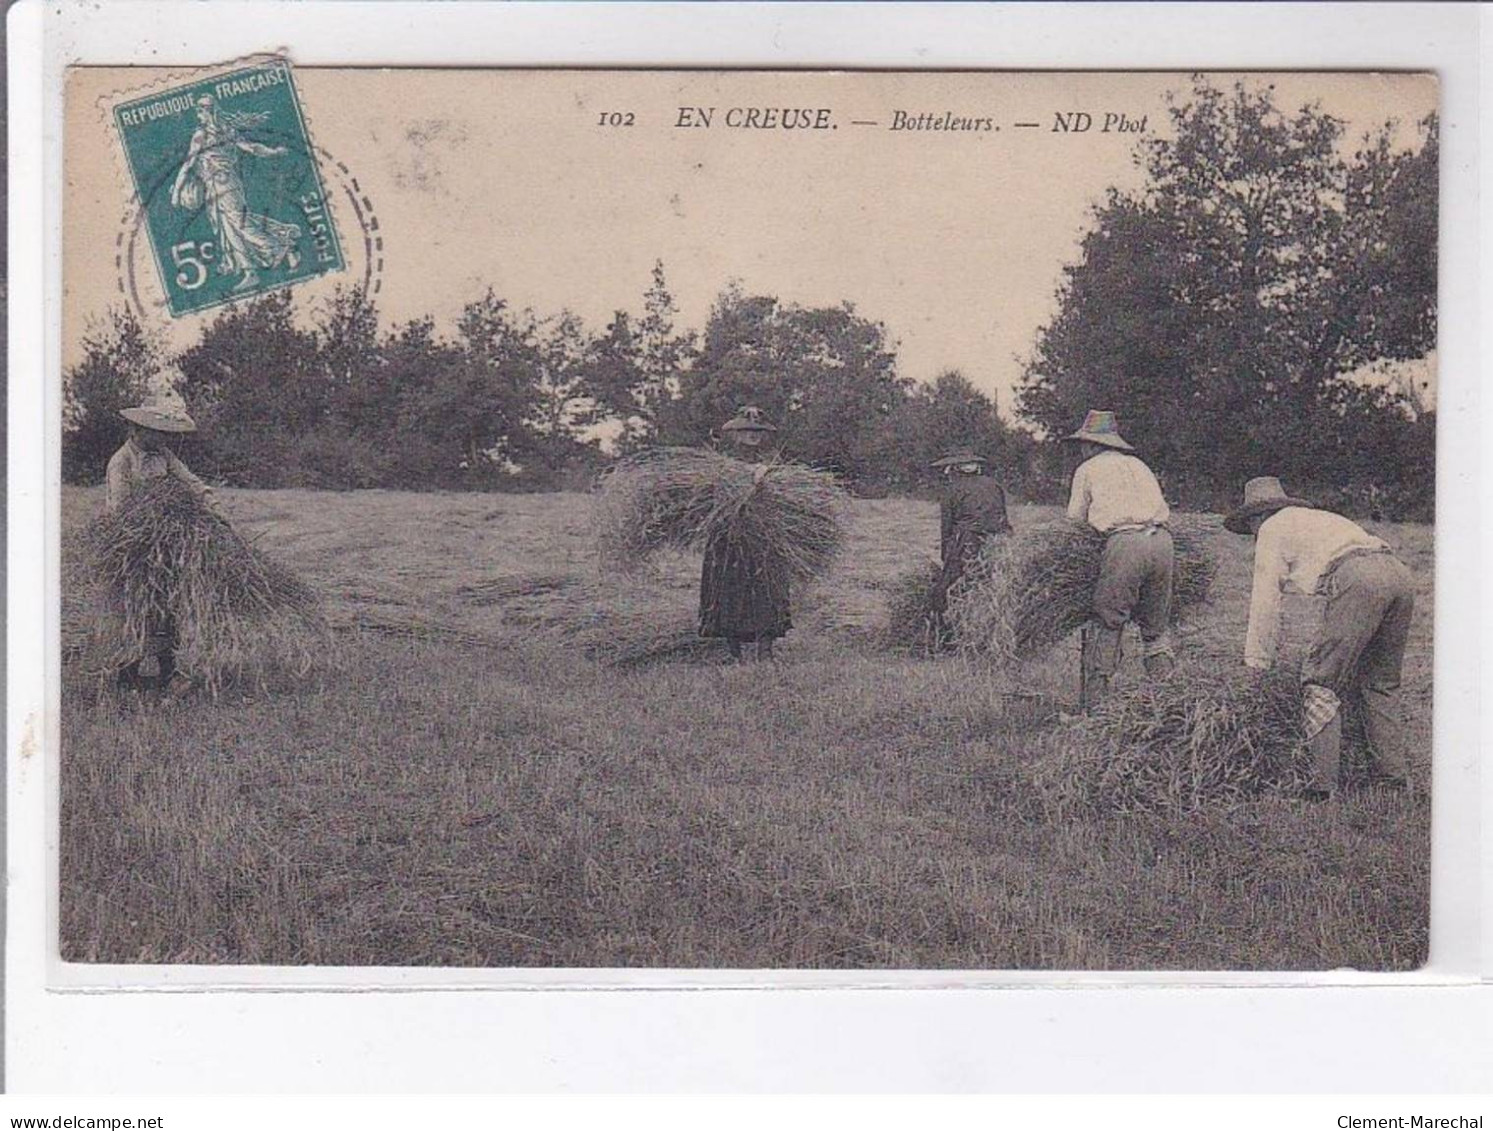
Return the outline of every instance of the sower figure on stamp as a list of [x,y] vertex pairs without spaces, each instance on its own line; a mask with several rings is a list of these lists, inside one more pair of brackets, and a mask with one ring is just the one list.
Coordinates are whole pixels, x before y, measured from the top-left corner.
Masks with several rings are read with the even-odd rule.
[[947,454],[931,465],[944,473],[947,485],[941,502],[940,575],[930,595],[930,610],[935,643],[943,647],[951,638],[951,631],[945,619],[949,591],[964,574],[969,562],[978,556],[987,539],[1010,532],[1005,490],[997,481],[986,473],[986,459],[969,449],[961,449]]
[[1174,665],[1169,627],[1174,569],[1174,544],[1168,525],[1171,514],[1155,475],[1120,435],[1113,412],[1091,410],[1079,430],[1064,439],[1077,445],[1081,462],[1074,472],[1067,515],[1106,536],[1093,601],[1093,616],[1082,632],[1079,705],[1086,710],[1103,698],[1119,665],[1124,624],[1135,620],[1144,642],[1144,667],[1150,676],[1164,676]]
[[[130,435],[107,464],[105,507],[110,513],[117,512],[132,492],[152,480],[169,476],[185,484],[203,502],[216,510],[212,489],[190,471],[172,449],[172,437],[196,431],[196,425],[183,407],[165,400],[154,400],[120,412],[130,424]],[[149,627],[146,654],[123,668],[117,676],[121,686],[131,688],[157,687],[163,689],[167,698],[177,698],[190,688],[190,679],[175,671],[176,627],[167,616]]]
[[[725,638],[732,659],[741,660],[746,654],[757,660],[772,659],[774,640],[787,634],[791,626],[791,583],[787,563],[723,534],[712,539],[706,546],[702,570],[700,596],[700,634],[707,638]],[[740,457],[759,464],[759,475],[773,454],[771,439],[777,432],[756,407],[745,407],[721,428]]]
[[1287,495],[1277,477],[1259,477],[1245,484],[1243,505],[1225,518],[1226,529],[1255,538],[1254,577],[1243,661],[1252,668],[1269,669],[1276,659],[1282,591],[1326,596],[1322,623],[1302,668],[1303,717],[1312,777],[1307,797],[1324,801],[1337,790],[1340,772],[1343,698],[1349,695],[1361,705],[1373,765],[1383,786],[1404,789],[1409,776],[1400,699],[1401,671],[1414,606],[1413,575],[1385,543],[1346,518]]
[[201,95],[195,103],[199,127],[193,134],[186,159],[179,169],[171,190],[171,204],[192,211],[203,207],[219,243],[218,273],[243,275],[234,291],[246,290],[258,285],[258,268],[273,269],[284,263],[293,271],[300,265],[296,246],[301,234],[300,226],[251,212],[240,167],[243,153],[265,158],[286,154],[285,146],[268,146],[241,136],[240,130],[260,124],[265,115],[221,111],[212,95]]

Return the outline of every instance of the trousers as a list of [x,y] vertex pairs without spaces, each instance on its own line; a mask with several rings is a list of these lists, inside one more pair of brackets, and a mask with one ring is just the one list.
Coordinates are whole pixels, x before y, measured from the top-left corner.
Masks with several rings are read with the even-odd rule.
[[1169,636],[1174,564],[1174,545],[1171,533],[1164,526],[1114,531],[1107,538],[1101,554],[1093,601],[1093,618],[1084,631],[1082,643],[1082,699],[1087,707],[1103,695],[1119,665],[1124,624],[1132,620],[1139,626],[1144,646],[1144,662],[1149,674],[1162,675],[1174,665]]
[[1314,788],[1330,791],[1338,786],[1341,761],[1341,701],[1355,701],[1362,711],[1366,736],[1375,770],[1387,778],[1403,781],[1409,773],[1400,693],[1403,662],[1414,609],[1414,581],[1409,569],[1390,552],[1349,555],[1329,570],[1321,585],[1327,596],[1321,627],[1302,668],[1303,704]]

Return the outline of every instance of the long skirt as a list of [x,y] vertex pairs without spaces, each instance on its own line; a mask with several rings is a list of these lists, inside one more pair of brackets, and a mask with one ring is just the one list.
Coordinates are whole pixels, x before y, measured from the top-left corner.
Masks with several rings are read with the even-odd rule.
[[730,539],[720,538],[707,545],[702,569],[700,595],[700,632],[702,636],[742,641],[771,640],[785,635],[791,627],[791,595],[790,574],[784,563],[764,554],[756,553]]

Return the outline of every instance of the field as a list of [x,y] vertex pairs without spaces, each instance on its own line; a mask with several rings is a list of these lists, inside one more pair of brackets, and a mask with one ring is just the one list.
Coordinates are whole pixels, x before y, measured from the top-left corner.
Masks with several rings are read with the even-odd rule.
[[[68,961],[383,965],[976,968],[1407,969],[1426,960],[1428,907],[1432,532],[1426,527],[1381,527],[1422,584],[1405,683],[1420,788],[1404,798],[1360,791],[1324,808],[1280,796],[1178,818],[1058,818],[1029,786],[1030,753],[1051,710],[1076,698],[1076,643],[1006,685],[959,658],[924,659],[889,651],[882,636],[885,585],[936,547],[937,507],[907,500],[858,501],[850,549],[831,578],[796,597],[795,626],[774,664],[733,666],[697,644],[646,663],[604,664],[606,635],[557,631],[565,610],[631,606],[642,620],[688,626],[698,567],[674,560],[645,582],[597,578],[585,497],[226,491],[224,505],[237,524],[327,592],[341,645],[304,683],[153,710],[73,681],[65,687],[62,730],[61,947]],[[1238,664],[1247,610],[1250,543],[1220,531],[1214,600],[1182,633],[1180,649],[1218,664]],[[64,528],[83,522],[101,504],[98,491],[64,491]],[[1287,605],[1301,624],[1313,613],[1304,599]],[[1018,525],[1041,512],[1017,507]]]

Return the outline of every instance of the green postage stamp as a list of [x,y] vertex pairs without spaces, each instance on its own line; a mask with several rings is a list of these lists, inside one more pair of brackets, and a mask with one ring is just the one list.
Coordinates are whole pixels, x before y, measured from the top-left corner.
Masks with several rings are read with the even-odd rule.
[[344,269],[344,256],[331,215],[288,63],[274,59],[160,91],[117,105],[113,113],[169,308],[175,317]]

